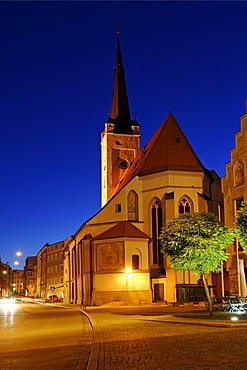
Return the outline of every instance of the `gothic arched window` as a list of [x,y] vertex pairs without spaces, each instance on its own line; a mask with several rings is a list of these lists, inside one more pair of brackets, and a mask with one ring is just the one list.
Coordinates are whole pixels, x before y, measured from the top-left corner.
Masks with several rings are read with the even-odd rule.
[[184,196],[180,199],[179,204],[179,214],[187,213],[191,213],[192,211],[192,203],[190,199],[186,196]]
[[153,255],[153,264],[163,265],[163,255],[161,252],[161,247],[159,237],[163,224],[162,223],[162,206],[160,200],[156,198],[153,202],[151,207],[152,223],[152,235]]
[[137,221],[138,219],[138,196],[135,191],[131,190],[128,194],[127,205],[128,203],[128,220],[131,221]]

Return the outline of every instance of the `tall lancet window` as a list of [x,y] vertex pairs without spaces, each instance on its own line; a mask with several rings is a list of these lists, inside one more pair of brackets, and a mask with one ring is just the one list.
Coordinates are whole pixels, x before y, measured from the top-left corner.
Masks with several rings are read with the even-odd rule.
[[128,206],[128,220],[131,221],[137,221],[138,219],[138,196],[135,191],[134,192],[133,190],[128,193],[128,198],[127,202]]
[[153,254],[153,264],[162,265],[163,267],[163,255],[161,252],[161,246],[159,238],[162,226],[162,208],[160,200],[156,198],[153,202],[152,205],[151,211],[152,217],[152,234]]

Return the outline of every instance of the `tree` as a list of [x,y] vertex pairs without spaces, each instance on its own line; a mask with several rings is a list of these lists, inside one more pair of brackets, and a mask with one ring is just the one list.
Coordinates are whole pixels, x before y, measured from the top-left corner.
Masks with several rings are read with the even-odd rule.
[[227,259],[226,248],[232,241],[234,237],[233,232],[218,220],[218,219],[213,213],[186,213],[179,216],[168,223],[167,229],[162,229],[160,237],[161,238],[162,252],[170,257],[171,267],[176,270],[182,271],[191,270],[197,275],[201,276],[204,286],[206,295],[209,305],[209,313],[213,314],[212,303],[209,290],[206,279],[206,275],[210,272],[220,272],[222,262]]
[[243,202],[242,203],[240,208],[237,212],[236,217],[236,233],[242,248],[243,248],[245,253],[247,253],[247,203]]

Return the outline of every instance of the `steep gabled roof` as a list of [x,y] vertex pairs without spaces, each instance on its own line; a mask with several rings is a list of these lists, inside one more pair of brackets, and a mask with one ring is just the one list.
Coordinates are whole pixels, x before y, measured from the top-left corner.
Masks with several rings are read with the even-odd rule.
[[111,228],[93,238],[93,240],[98,240],[116,238],[124,237],[139,238],[149,238],[149,236],[140,230],[131,223],[132,222],[126,221],[121,221]]
[[132,163],[130,167],[125,172],[115,190],[113,195],[115,194],[133,178],[136,176],[142,176],[169,170],[178,171],[205,172],[206,170],[198,158],[183,132],[172,113],[171,112],[162,124]]
[[122,59],[120,47],[119,33],[117,33],[118,38],[117,39],[117,46],[116,63],[114,71],[114,84],[113,91],[111,108],[109,116],[106,123],[115,123],[114,133],[121,134],[133,134],[132,126],[139,126],[136,120],[131,120],[128,98],[126,85],[125,78],[125,74]]

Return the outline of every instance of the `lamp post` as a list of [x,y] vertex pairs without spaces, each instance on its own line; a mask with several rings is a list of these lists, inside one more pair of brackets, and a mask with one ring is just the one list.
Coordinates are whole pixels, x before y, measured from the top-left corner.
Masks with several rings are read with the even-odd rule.
[[132,268],[128,267],[128,269],[127,267],[125,271],[126,281],[126,288],[127,300],[127,304],[129,304],[129,300],[128,287],[128,279],[132,272]]
[[3,297],[3,292],[5,297],[6,295],[6,287],[7,289],[6,278],[7,272],[6,270],[2,270],[2,275],[1,290],[1,294]]

